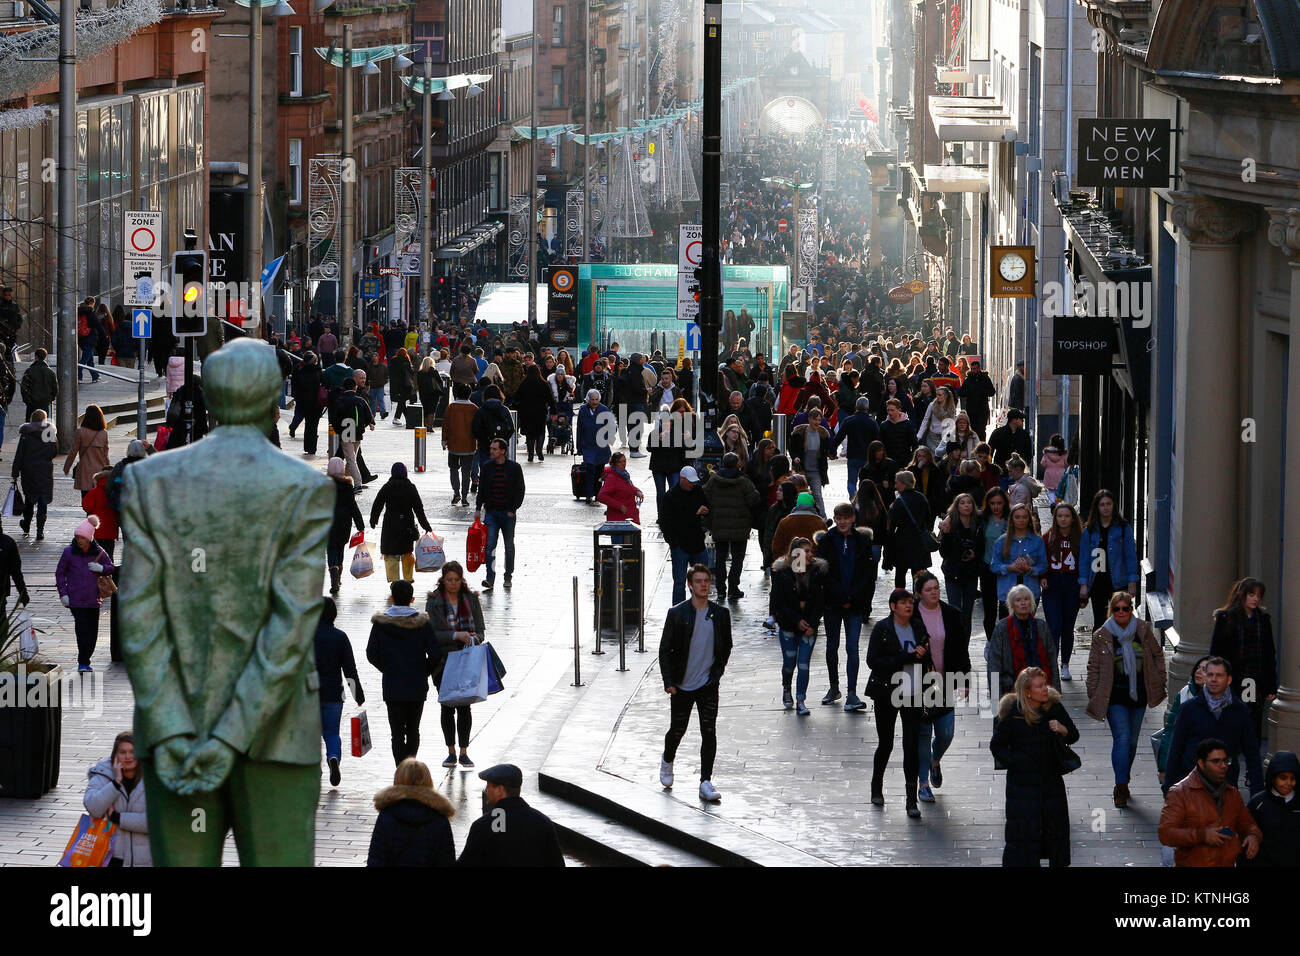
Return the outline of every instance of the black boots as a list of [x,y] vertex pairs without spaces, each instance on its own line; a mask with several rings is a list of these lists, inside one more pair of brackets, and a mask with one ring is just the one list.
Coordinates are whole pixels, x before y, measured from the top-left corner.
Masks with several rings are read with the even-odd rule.
[[329,568],[330,582],[331,580],[330,591],[331,595],[338,595],[341,584],[341,566],[331,566]]

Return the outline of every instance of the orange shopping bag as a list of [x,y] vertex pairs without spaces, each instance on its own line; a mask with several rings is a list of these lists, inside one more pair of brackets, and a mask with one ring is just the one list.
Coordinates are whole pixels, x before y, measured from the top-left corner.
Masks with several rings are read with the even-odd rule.
[[68,843],[58,865],[62,867],[106,867],[112,856],[117,827],[107,819],[92,818],[89,814],[82,814],[76,829]]

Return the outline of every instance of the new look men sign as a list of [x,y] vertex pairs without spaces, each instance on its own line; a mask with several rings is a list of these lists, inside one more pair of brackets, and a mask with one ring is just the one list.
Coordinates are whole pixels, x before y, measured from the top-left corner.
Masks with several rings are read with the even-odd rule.
[[1170,120],[1164,119],[1079,119],[1079,149],[1076,185],[1083,187],[1114,186],[1167,187],[1170,183]]

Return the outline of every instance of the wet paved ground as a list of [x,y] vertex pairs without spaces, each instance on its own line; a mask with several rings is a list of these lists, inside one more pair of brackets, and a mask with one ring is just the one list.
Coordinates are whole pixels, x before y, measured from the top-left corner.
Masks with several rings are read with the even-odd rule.
[[[809,694],[813,715],[802,719],[780,707],[779,643],[759,626],[766,614],[767,589],[752,545],[743,582],[747,596],[734,606],[736,647],[724,682],[715,780],[725,799],[709,811],[741,827],[834,863],[993,864],[1000,862],[1004,774],[994,774],[986,745],[992,721],[972,710],[959,711],[957,739],[944,762],[945,784],[917,822],[904,817],[900,740],[886,779],[887,807],[877,810],[867,800],[875,730],[872,717],[814,704],[826,690],[825,663],[820,639]],[[469,750],[479,769],[507,759],[526,771],[525,797],[535,794],[534,773],[554,747],[576,743],[561,737],[566,718],[584,693],[617,693],[621,717],[603,730],[601,769],[658,793],[657,768],[668,711],[653,658],[670,590],[662,540],[647,530],[648,654],[630,653],[627,680],[594,680],[617,665],[617,653],[591,656],[591,530],[603,517],[603,509],[574,501],[569,493],[568,460],[549,456],[544,464],[524,464],[528,490],[517,531],[518,559],[513,588],[482,595],[488,634],[509,670],[505,691],[474,707],[474,733]],[[86,709],[65,708],[60,786],[38,801],[0,800],[0,864],[50,865],[60,854],[80,813],[86,770],[109,752],[114,734],[131,726],[131,693],[124,667],[107,662],[108,621],[105,611]],[[322,865],[363,865],[375,816],[373,793],[390,783],[393,767],[378,675],[363,658],[371,614],[383,607],[387,588],[382,572],[358,582],[345,575],[338,618],[356,651],[375,746],[362,760],[344,756],[342,786],[323,786],[317,821],[317,860]],[[1160,851],[1154,832],[1160,804],[1150,749],[1143,743],[1134,773],[1132,808],[1121,812],[1112,807],[1107,728],[1083,715],[1082,681],[1066,689],[1067,705],[1084,735],[1078,747],[1085,767],[1068,778],[1076,864],[1157,865]],[[45,542],[18,538],[38,626],[45,627],[43,655],[76,669],[70,614],[58,604],[53,568],[81,513],[72,484],[57,470],[56,491]],[[445,755],[436,702],[431,699],[424,713],[420,756],[434,768],[436,784],[459,809],[452,826],[458,850],[480,807],[482,783],[473,772],[436,767]],[[462,559],[471,509],[451,506],[446,468],[434,434],[430,442],[430,472],[413,474],[436,532],[446,537],[448,558]],[[365,437],[363,448],[373,470],[384,477],[395,460],[412,463],[412,433],[392,426],[390,418]],[[676,799],[694,804],[698,738],[692,729],[678,754]],[[583,688],[573,689],[573,574],[580,578]],[[631,461],[634,478],[648,495],[642,523],[653,530],[653,487],[643,458]],[[112,435],[112,458],[119,458],[131,436],[121,429]],[[280,423],[285,452],[300,454],[300,441],[287,439],[287,421]],[[417,596],[429,588],[434,576],[417,575]],[[1076,673],[1082,674],[1087,645],[1076,648]],[[360,497],[366,517],[378,484]],[[981,659],[984,638],[976,635],[971,657]],[[1155,730],[1158,717],[1151,713],[1144,732]],[[883,585],[873,606],[886,607]],[[237,859],[230,840],[225,862]],[[832,482],[843,484],[838,462]]]

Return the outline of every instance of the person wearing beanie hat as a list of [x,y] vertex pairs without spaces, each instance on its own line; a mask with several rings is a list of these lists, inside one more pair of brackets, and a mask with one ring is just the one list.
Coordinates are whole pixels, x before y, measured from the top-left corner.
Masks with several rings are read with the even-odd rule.
[[425,514],[418,490],[408,477],[406,467],[403,462],[395,462],[391,469],[391,477],[380,490],[372,506],[369,525],[372,529],[378,527],[380,513],[384,514],[380,543],[380,552],[384,557],[387,579],[390,583],[402,578],[412,582],[415,568],[414,546],[418,536],[416,521],[426,531],[432,530]]
[[100,524],[99,516],[91,514],[75,528],[73,542],[65,549],[56,567],[56,585],[62,604],[72,612],[78,649],[78,672],[91,672],[91,658],[97,642],[100,609],[102,602],[99,589],[100,575],[111,575],[115,568],[111,558],[94,540]]
[[[93,537],[94,543],[102,548],[111,558],[115,558],[115,544],[119,533],[118,512],[109,497],[109,486],[115,471],[106,468],[95,476],[95,486],[84,495],[81,506],[86,513],[97,518],[99,522],[94,531]],[[109,598],[110,608],[110,659],[115,663],[123,661],[118,630],[118,601],[115,593]],[[118,581],[118,570],[113,571],[113,581]]]
[[355,488],[352,477],[348,475],[346,462],[341,457],[332,457],[327,464],[327,474],[335,483],[336,495],[330,532],[327,542],[327,569],[331,580],[330,593],[337,596],[341,586],[341,576],[344,553],[353,524],[360,533],[365,531],[364,519],[356,502],[356,497],[360,489]]
[[775,556],[786,554],[793,539],[797,537],[805,537],[810,540],[815,540],[816,535],[827,530],[827,523],[816,508],[815,497],[809,492],[802,492],[796,497],[794,509],[778,523],[772,540],[771,553]]

